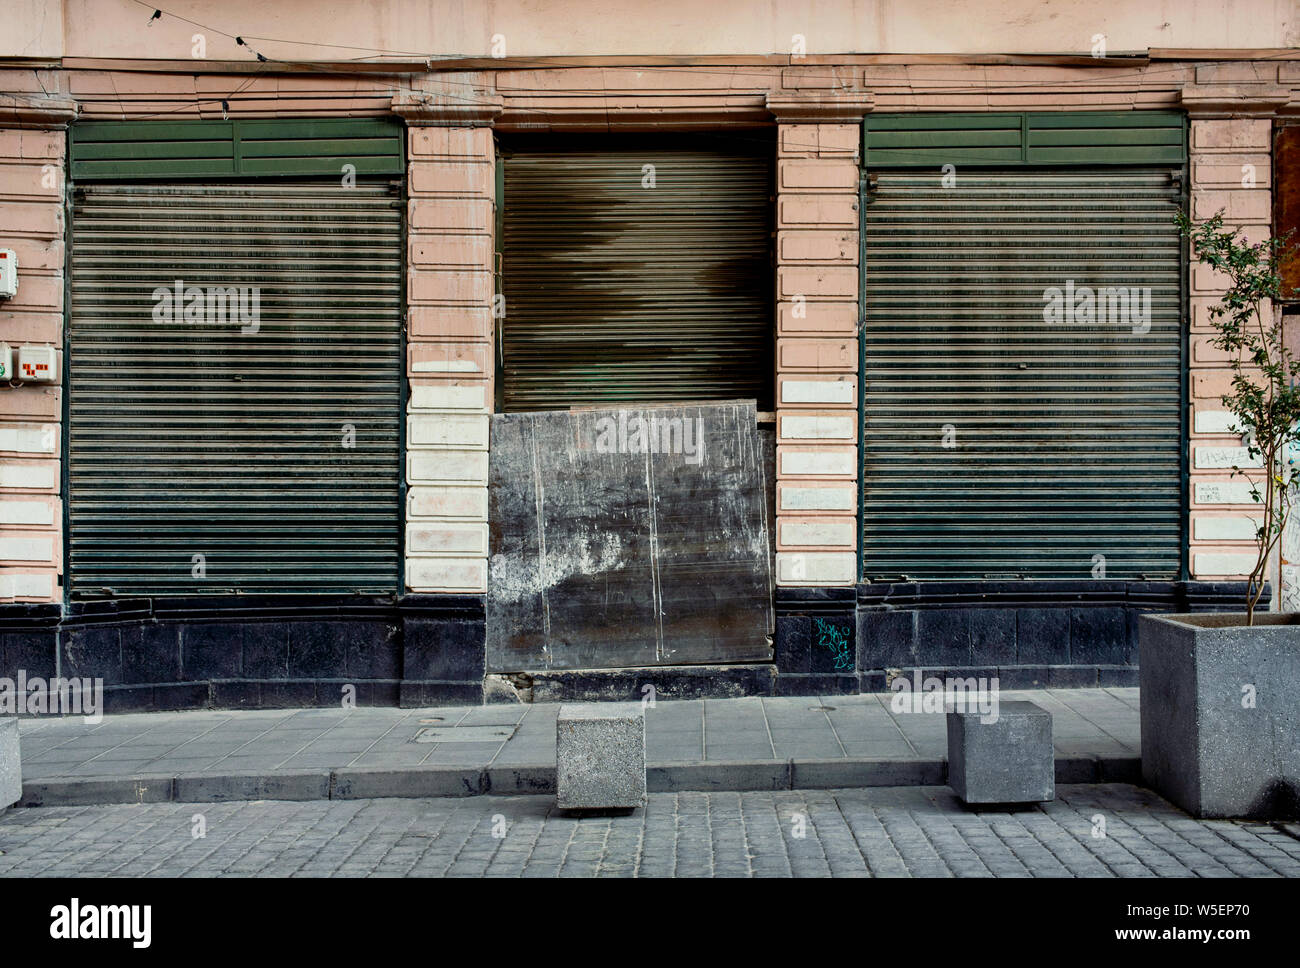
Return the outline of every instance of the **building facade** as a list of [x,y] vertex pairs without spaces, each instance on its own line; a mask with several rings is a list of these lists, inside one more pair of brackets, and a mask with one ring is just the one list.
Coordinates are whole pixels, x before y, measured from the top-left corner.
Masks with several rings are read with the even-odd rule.
[[[1208,322],[1224,281],[1190,260],[1173,215],[1224,216],[1254,241],[1294,222],[1295,129],[1300,117],[1300,34],[1290,4],[1188,2],[1160,18],[1132,3],[1065,6],[1045,20],[1037,3],[980,4],[952,24],[943,5],[910,4],[887,17],[848,3],[753,16],[738,5],[705,25],[689,5],[499,5],[486,12],[389,0],[325,25],[309,4],[285,4],[272,24],[255,3],[169,10],[65,0],[60,19],[22,2],[0,68],[0,247],[16,253],[17,292],[0,301],[0,331],[18,378],[0,391],[0,675],[102,677],[110,710],[335,703],[347,689],[359,702],[407,705],[588,696],[810,694],[880,690],[898,670],[997,675],[1004,686],[1135,684],[1140,611],[1236,608],[1253,558],[1249,487],[1230,470],[1245,457],[1220,402],[1231,374]],[[509,528],[492,483],[493,415],[712,404],[750,400],[763,455],[726,480],[764,497],[766,636],[649,668],[594,645],[580,661],[512,668],[487,649],[493,591],[511,579],[492,564]],[[636,527],[614,514],[588,521],[592,533],[622,541]],[[542,560],[536,581],[561,587]],[[733,594],[722,572],[713,599]]]

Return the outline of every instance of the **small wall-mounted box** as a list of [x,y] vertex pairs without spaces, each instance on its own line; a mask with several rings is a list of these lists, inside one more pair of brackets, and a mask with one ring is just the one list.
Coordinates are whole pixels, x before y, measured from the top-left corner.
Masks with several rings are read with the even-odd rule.
[[13,366],[13,356],[12,349],[7,343],[0,343],[0,382],[7,382],[13,380],[15,377]]
[[15,250],[9,249],[0,249],[0,298],[11,298],[17,294],[17,262]]
[[58,381],[57,358],[55,347],[42,345],[22,345],[18,351],[18,379],[23,382],[40,383],[54,383]]

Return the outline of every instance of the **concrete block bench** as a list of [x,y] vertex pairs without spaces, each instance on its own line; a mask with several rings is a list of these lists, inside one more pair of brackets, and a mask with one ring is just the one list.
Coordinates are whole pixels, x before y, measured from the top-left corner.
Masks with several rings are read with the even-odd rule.
[[1031,701],[1014,701],[999,703],[997,721],[983,722],[978,711],[947,712],[948,783],[962,801],[971,804],[1043,802],[1053,800],[1055,773],[1051,715]]
[[646,796],[646,771],[644,713],[640,703],[562,704],[557,719],[556,775],[557,805],[562,809],[610,809],[633,808],[643,804]]
[[0,813],[22,798],[22,786],[18,719],[14,717],[0,718]]

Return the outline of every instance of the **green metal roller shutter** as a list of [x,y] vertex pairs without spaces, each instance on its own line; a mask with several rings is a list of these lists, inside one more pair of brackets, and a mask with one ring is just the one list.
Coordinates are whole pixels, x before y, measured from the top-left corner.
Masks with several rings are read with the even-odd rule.
[[[864,578],[1097,577],[1101,554],[1108,578],[1178,577],[1181,565],[1181,246],[1173,220],[1182,194],[1172,170],[957,169],[957,185],[946,188],[937,166],[926,171],[879,171],[864,211],[865,283],[865,417],[862,536]],[[1044,290],[1074,287],[1150,287],[1150,332],[1113,322],[1046,322]]]
[[910,167],[937,169],[946,164],[958,168],[973,166],[1023,167],[1028,166],[1105,166],[1181,165],[1186,159],[1186,117],[1178,112],[1158,111],[1084,112],[1058,111],[1054,112],[869,114],[864,121],[865,166],[870,169]]
[[245,177],[342,177],[349,165],[354,175],[401,175],[404,171],[404,128],[399,121],[384,118],[358,119],[325,118],[310,120],[270,119],[217,121],[82,122],[69,127],[70,173],[73,181],[147,179],[151,181]]
[[[70,586],[73,595],[396,591],[400,568],[400,465],[402,349],[402,201],[387,183],[344,189],[334,182],[312,184],[174,185],[117,184],[79,186],[74,195],[68,369],[68,494]],[[155,320],[155,288],[172,288],[178,278],[188,287],[259,287],[260,322],[256,332],[228,322]],[[195,577],[195,555],[203,555],[206,577]]]
[[[771,409],[773,361],[772,259],[772,151],[769,145],[672,147],[659,143],[585,149],[522,150],[503,153],[504,183],[502,249],[505,308],[502,330],[502,408],[514,411],[639,402],[690,401],[755,398],[760,409]],[[642,187],[648,165],[653,165],[654,187]]]

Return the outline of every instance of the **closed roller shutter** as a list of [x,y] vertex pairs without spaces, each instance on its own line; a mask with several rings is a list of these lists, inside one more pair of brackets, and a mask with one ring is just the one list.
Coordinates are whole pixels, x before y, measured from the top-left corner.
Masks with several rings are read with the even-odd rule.
[[[352,190],[329,184],[190,185],[94,185],[77,188],[74,201],[68,374],[70,587],[74,595],[396,591],[399,573],[402,260],[401,201],[389,185],[360,183]],[[189,320],[155,316],[157,288],[173,289],[178,278],[188,287],[258,287],[258,327],[216,318],[211,300],[207,317]]]
[[773,361],[772,263],[772,152],[770,146],[667,148],[660,144],[613,148],[505,152],[502,244],[505,314],[502,325],[502,405],[508,412],[636,402],[756,399],[760,409],[771,409]]
[[[958,185],[946,188],[937,168],[921,172],[879,172],[864,213],[866,328],[862,549],[864,577],[961,578],[979,577],[1177,578],[1181,568],[1181,245],[1173,220],[1181,192],[1172,170],[1018,170],[996,173],[957,169]],[[1150,290],[1149,330],[1139,320],[1045,321],[1045,290],[1120,287]]]
[[241,177],[287,177],[328,176],[336,179],[350,168],[354,175],[401,175],[404,170],[404,128],[399,121],[381,118],[359,119],[322,118],[311,120],[272,119],[215,121],[80,122],[69,127],[70,174],[73,180],[147,180],[155,182],[182,179],[212,180]]

